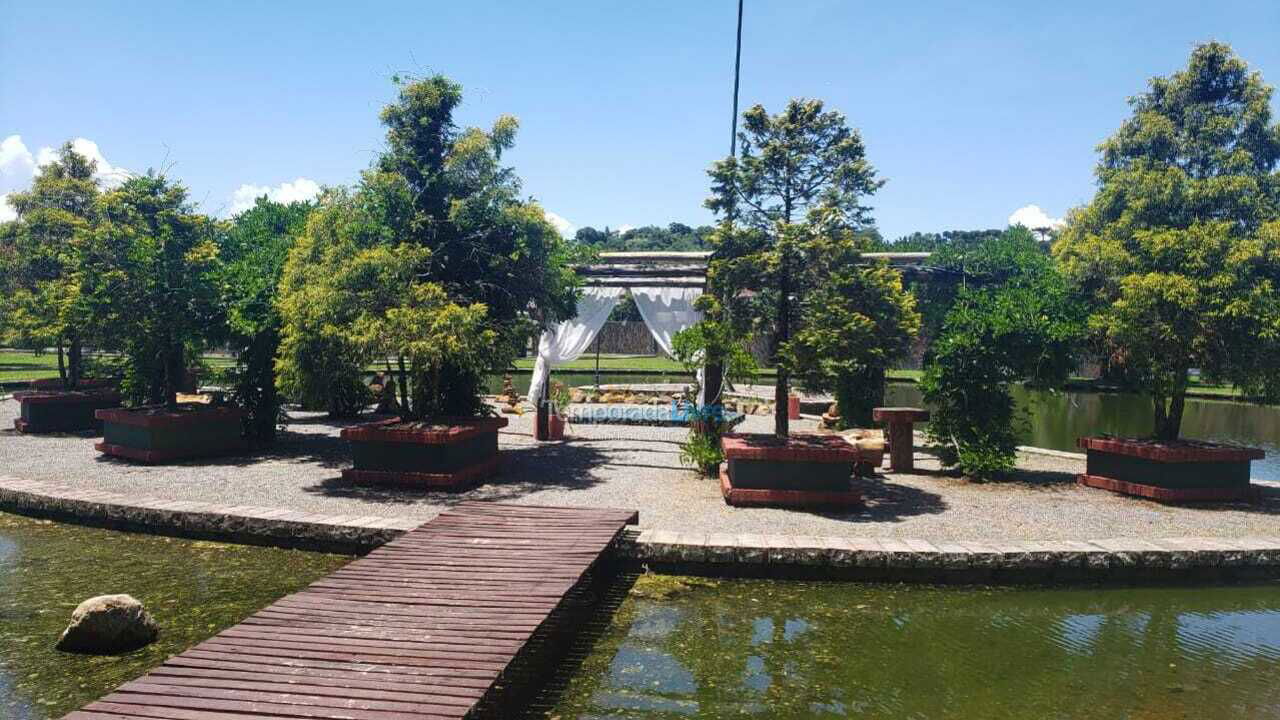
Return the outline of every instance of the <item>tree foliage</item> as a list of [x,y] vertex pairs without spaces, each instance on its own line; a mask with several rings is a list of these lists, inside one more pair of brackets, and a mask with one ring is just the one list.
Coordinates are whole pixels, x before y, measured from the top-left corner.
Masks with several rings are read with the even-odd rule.
[[285,388],[306,400],[343,414],[358,410],[365,400],[358,373],[367,361],[388,356],[396,359],[402,415],[410,419],[484,412],[479,396],[486,372],[503,370],[538,323],[560,320],[575,313],[576,278],[571,268],[572,252],[537,205],[519,198],[520,184],[512,169],[501,164],[502,153],[512,146],[518,123],[511,116],[500,116],[489,130],[456,127],[452,114],[461,101],[461,87],[442,76],[400,82],[398,98],[380,115],[387,130],[387,147],[356,189],[325,194],[287,263],[280,302],[285,322],[278,369]]
[[744,112],[739,155],[717,162],[710,171],[713,188],[706,206],[726,218],[712,238],[715,249],[708,279],[729,291],[721,298],[726,314],[745,332],[764,332],[775,340],[774,359],[777,369],[775,433],[787,435],[787,399],[790,374],[795,370],[788,347],[796,328],[802,328],[807,295],[824,286],[830,279],[813,270],[812,262],[830,242],[851,242],[846,236],[871,229],[870,208],[862,202],[883,185],[867,159],[862,139],[839,112],[826,110],[821,100],[792,100],[782,112],[772,116],[759,104]]
[[280,416],[281,399],[276,384],[274,363],[280,343],[282,319],[277,301],[278,291],[288,253],[305,226],[312,204],[300,202],[281,204],[262,197],[250,208],[223,225],[219,234],[221,265],[218,278],[228,329],[228,344],[237,357],[232,380],[235,401],[246,411],[246,436],[262,444],[274,439]]
[[1153,397],[1153,434],[1165,442],[1178,439],[1190,369],[1198,368],[1209,381],[1232,383],[1250,393],[1274,400],[1280,397],[1280,191],[1280,125],[1271,123],[1271,88],[1223,43],[1211,43],[1196,47],[1185,70],[1151,80],[1148,91],[1131,99],[1133,114],[1099,149],[1098,190],[1091,204],[1072,212],[1054,250],[1071,279],[1093,304],[1088,328],[1119,379]]
[[103,194],[99,201],[100,222],[94,244],[110,268],[94,299],[95,314],[116,330],[128,361],[123,390],[134,400],[176,406],[176,393],[188,368],[224,326],[215,275],[218,261],[218,248],[212,223],[190,207],[185,187],[161,175],[152,173],[127,180],[119,189]]
[[1012,469],[1016,458],[1017,419],[1010,385],[1020,382],[1050,388],[1063,384],[1076,363],[1084,312],[1053,262],[1026,228],[1016,227],[965,251],[968,266],[984,269],[985,282],[961,285],[927,354],[925,372],[920,385],[925,403],[931,407],[930,440],[941,448],[943,465],[956,466],[970,478],[989,479]]
[[19,216],[0,231],[0,272],[4,276],[0,304],[0,342],[39,349],[58,347],[59,368],[65,389],[75,389],[84,373],[83,350],[87,342],[104,341],[86,298],[95,279],[94,255],[89,247],[98,218],[95,205],[100,189],[94,177],[95,162],[74,151],[70,142],[59,148],[57,158],[41,167],[28,191],[11,194],[9,199]]
[[801,386],[809,390],[833,392],[839,405],[841,427],[873,427],[872,408],[884,404],[885,374],[892,363],[908,353],[921,324],[914,297],[904,289],[901,274],[883,262],[861,266],[860,241],[847,231],[813,238],[802,243],[798,275],[801,285],[812,288],[802,299],[797,331],[781,350],[787,366],[792,368]]

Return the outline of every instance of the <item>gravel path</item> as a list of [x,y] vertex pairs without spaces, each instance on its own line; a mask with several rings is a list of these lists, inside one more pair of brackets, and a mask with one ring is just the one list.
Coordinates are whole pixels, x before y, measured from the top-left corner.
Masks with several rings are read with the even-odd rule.
[[[1033,454],[1020,455],[1017,480],[994,484],[974,484],[939,473],[936,459],[918,451],[916,475],[891,474],[863,483],[868,507],[852,514],[829,514],[789,510],[728,507],[720,497],[717,481],[696,476],[680,465],[677,452],[685,430],[637,426],[581,425],[570,427],[571,441],[539,444],[532,440],[532,416],[514,417],[500,436],[505,465],[503,474],[488,484],[461,495],[356,488],[342,481],[338,471],[349,463],[347,448],[337,435],[340,425],[318,416],[300,414],[276,448],[249,457],[216,459],[168,466],[143,466],[99,456],[90,438],[75,435],[27,436],[0,430],[0,473],[23,478],[155,498],[214,502],[229,505],[262,505],[337,515],[379,515],[430,518],[456,499],[490,499],[531,504],[639,508],[642,526],[678,530],[871,537],[911,537],[931,540],[1030,539],[1077,539],[1128,536],[1146,537],[1280,535],[1280,488],[1269,487],[1263,504],[1172,507],[1075,486],[1073,480],[1084,464],[1080,459]],[[19,405],[10,399],[0,401],[0,427],[11,428]],[[770,432],[772,417],[747,417],[740,432]],[[799,421],[795,429],[812,429],[812,422]]]

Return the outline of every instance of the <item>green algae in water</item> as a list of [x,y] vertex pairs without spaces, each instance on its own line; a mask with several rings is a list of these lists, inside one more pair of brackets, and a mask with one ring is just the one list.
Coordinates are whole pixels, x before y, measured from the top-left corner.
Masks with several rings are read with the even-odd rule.
[[678,577],[642,576],[548,717],[570,720],[602,718],[1125,718],[1130,720],[1215,717],[1280,718],[1280,585],[1203,588],[1006,589],[868,585],[747,580],[682,583]]
[[[88,703],[176,654],[234,624],[277,599],[303,587],[350,561],[349,556],[171,538],[73,526],[0,513],[0,716],[9,720],[42,720],[59,717]],[[52,648],[76,606],[90,596],[125,592],[141,600],[162,628],[159,640],[146,648],[118,656],[90,656],[58,652]]]

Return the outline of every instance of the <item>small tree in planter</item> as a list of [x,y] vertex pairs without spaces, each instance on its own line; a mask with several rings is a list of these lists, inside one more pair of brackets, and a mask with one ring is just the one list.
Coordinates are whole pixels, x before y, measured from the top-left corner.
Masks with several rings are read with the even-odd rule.
[[7,344],[39,349],[57,347],[59,378],[54,382],[33,383],[33,391],[15,394],[22,407],[15,425],[21,432],[82,431],[97,426],[93,411],[119,405],[119,395],[112,380],[86,377],[85,343],[106,344],[108,340],[89,300],[95,282],[100,276],[92,243],[98,216],[95,204],[99,194],[95,162],[77,153],[69,142],[61,147],[55,160],[41,167],[29,191],[12,194],[9,198],[19,217],[5,226],[3,259],[4,291],[0,304],[0,339]]
[[235,350],[237,362],[231,373],[234,400],[244,410],[246,437],[253,442],[263,444],[273,442],[281,417],[281,396],[277,389],[274,363],[281,340],[282,317],[276,300],[285,261],[313,206],[309,203],[276,203],[263,197],[258,199],[253,207],[241,213],[225,225],[220,235],[220,254],[222,266],[218,276],[229,332],[229,344]]
[[706,205],[727,219],[713,240],[715,250],[709,272],[729,290],[721,296],[727,318],[743,331],[757,318],[756,330],[774,339],[773,358],[776,368],[774,436],[725,436],[720,444],[729,463],[721,483],[728,503],[848,505],[861,501],[849,484],[859,452],[840,437],[790,436],[788,418],[790,377],[799,369],[792,363],[804,357],[821,331],[794,345],[792,340],[804,331],[805,305],[811,293],[828,287],[830,267],[820,257],[835,242],[852,242],[852,237],[874,229],[864,200],[883,185],[868,162],[862,139],[839,112],[827,111],[819,100],[794,100],[778,115],[769,115],[761,105],[744,112],[739,155],[719,162],[712,169],[713,194]]
[[333,192],[324,198],[287,263],[280,301],[286,324],[278,367],[288,388],[332,388],[336,380],[309,355],[313,347],[337,348],[339,385],[349,384],[348,368],[392,355],[403,414],[396,420],[344,430],[354,449],[355,468],[344,474],[355,481],[447,488],[464,487],[492,472],[497,464],[497,431],[507,420],[493,417],[481,398],[487,373],[504,371],[535,326],[533,312],[549,323],[576,312],[576,276],[568,263],[569,249],[538,206],[520,199],[518,179],[499,161],[514,139],[517,121],[504,115],[488,130],[456,128],[451,115],[461,99],[461,88],[443,77],[401,82],[398,99],[381,113],[389,145],[355,192]]
[[795,371],[787,363],[786,347],[801,324],[800,314],[806,294],[825,283],[827,278],[803,272],[830,237],[866,232],[874,227],[864,200],[883,185],[867,159],[862,139],[839,112],[825,110],[821,100],[796,99],[777,115],[770,115],[758,104],[744,112],[739,154],[716,163],[710,171],[714,191],[706,205],[715,212],[734,215],[734,222],[725,224],[713,240],[716,249],[709,271],[735,293],[725,298],[728,316],[740,323],[757,318],[765,325],[759,328],[775,340],[774,358],[777,374],[775,397],[775,432],[780,438],[788,434],[789,376]]
[[1092,203],[1073,212],[1053,250],[1072,279],[1093,304],[1088,326],[1119,380],[1153,398],[1152,438],[1145,440],[1081,438],[1090,460],[1084,483],[1165,500],[1224,499],[1249,495],[1249,460],[1261,457],[1261,451],[1179,440],[1191,369],[1196,368],[1210,381],[1232,383],[1246,393],[1272,401],[1280,398],[1280,209],[1280,127],[1270,121],[1271,88],[1224,44],[1212,43],[1196,47],[1185,70],[1152,80],[1148,91],[1130,100],[1135,112],[1100,148],[1099,189]]
[[130,179],[100,200],[103,223],[99,231],[99,245],[110,254],[112,266],[97,302],[111,311],[108,318],[120,335],[127,358],[124,391],[138,406],[126,409],[97,411],[98,418],[104,421],[104,441],[96,446],[103,453],[146,462],[159,462],[232,452],[243,448],[240,410],[232,407],[212,407],[204,404],[178,403],[177,392],[187,381],[188,369],[203,348],[211,332],[221,331],[222,323],[214,274],[219,254],[211,222],[191,210],[185,188],[162,175],[150,174]]

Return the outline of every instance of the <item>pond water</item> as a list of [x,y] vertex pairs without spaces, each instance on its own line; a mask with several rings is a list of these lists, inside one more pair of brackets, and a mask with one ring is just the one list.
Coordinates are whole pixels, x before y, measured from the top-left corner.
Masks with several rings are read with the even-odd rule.
[[1280,718],[1280,586],[1113,589],[971,589],[743,580],[714,581],[643,575],[547,716],[564,720],[606,718],[1151,718]]
[[[45,720],[63,715],[103,695],[121,683],[134,678],[171,656],[219,632],[273,601],[304,586],[351,560],[347,556],[169,538],[80,527],[0,513],[0,717],[10,720]],[[58,652],[53,647],[76,605],[91,596],[126,592],[141,600],[162,628],[159,640],[144,649],[116,656],[92,656]]]
[[[1142,396],[1120,393],[1032,391],[1017,385],[1013,393],[1026,421],[1021,428],[1020,441],[1024,445],[1077,452],[1076,437],[1104,433],[1121,436],[1138,437],[1150,435],[1152,425],[1150,400]],[[1260,447],[1267,452],[1266,460],[1252,462],[1252,476],[1256,479],[1280,482],[1280,407],[1228,401],[1192,398],[1187,400],[1182,427],[1183,436],[1191,439],[1232,442]],[[894,383],[887,386],[886,403],[892,405],[922,406],[919,388],[912,384]]]

